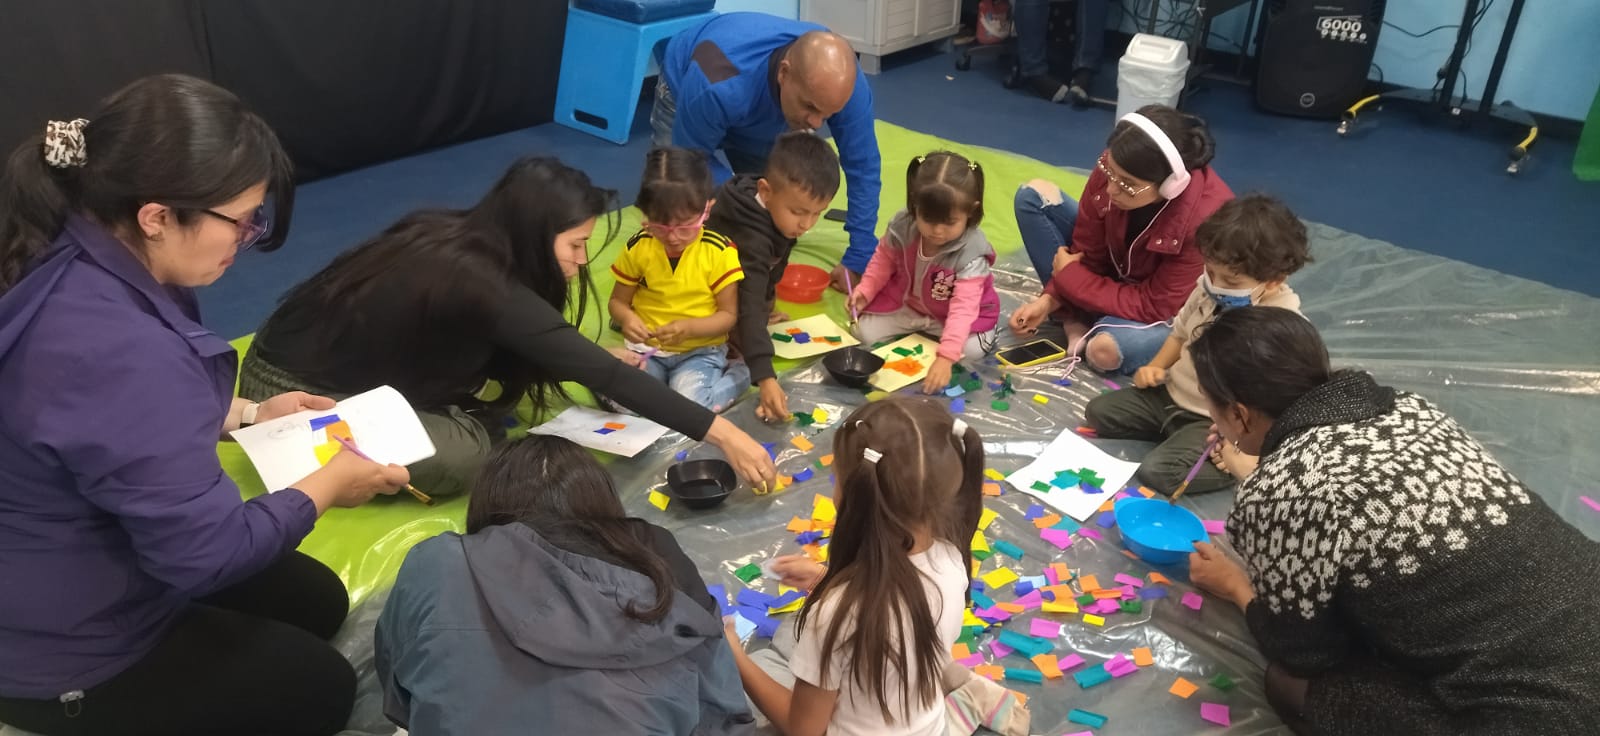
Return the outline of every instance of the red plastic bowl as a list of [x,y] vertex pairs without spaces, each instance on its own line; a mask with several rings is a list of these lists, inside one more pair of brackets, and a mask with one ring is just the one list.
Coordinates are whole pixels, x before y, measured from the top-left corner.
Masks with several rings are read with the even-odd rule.
[[811,303],[820,300],[830,281],[830,273],[818,267],[802,264],[788,264],[776,288],[778,298],[791,303]]

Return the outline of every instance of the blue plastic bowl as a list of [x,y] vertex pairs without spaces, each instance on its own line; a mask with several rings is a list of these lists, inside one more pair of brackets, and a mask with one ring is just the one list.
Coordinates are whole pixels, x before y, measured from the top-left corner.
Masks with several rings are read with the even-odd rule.
[[1194,551],[1193,542],[1209,539],[1204,524],[1193,512],[1170,503],[1164,498],[1125,498],[1115,502],[1114,515],[1126,546],[1145,561],[1158,565],[1168,565],[1186,561],[1189,553]]

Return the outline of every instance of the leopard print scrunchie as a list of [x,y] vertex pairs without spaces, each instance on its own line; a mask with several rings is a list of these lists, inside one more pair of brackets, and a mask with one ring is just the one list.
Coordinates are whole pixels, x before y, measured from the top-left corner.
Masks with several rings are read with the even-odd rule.
[[47,122],[43,145],[44,158],[50,166],[63,169],[84,166],[87,160],[84,130],[89,121],[80,117],[71,121],[62,121],[52,120]]

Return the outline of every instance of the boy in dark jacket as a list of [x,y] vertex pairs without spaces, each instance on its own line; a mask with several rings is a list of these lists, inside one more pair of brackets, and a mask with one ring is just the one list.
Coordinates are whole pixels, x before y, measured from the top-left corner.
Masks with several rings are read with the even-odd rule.
[[763,176],[736,175],[720,187],[706,227],[731,239],[737,248],[745,279],[738,283],[738,320],[729,340],[742,354],[761,397],[757,415],[770,422],[788,419],[787,395],[780,386],[772,364],[774,351],[767,325],[789,317],[774,311],[777,281],[781,278],[797,239],[811,229],[834,198],[840,183],[839,159],[831,146],[824,140],[808,132],[794,131],[780,135],[774,143]]

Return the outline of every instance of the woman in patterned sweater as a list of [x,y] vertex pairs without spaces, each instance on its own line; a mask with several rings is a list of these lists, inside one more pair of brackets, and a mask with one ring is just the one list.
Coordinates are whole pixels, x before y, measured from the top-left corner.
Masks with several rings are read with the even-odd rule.
[[1191,345],[1193,359],[1220,436],[1261,459],[1258,469],[1242,484],[1228,525],[1230,540],[1246,561],[1243,569],[1211,544],[1199,543],[1190,563],[1193,583],[1238,605],[1268,662],[1268,699],[1297,733],[1337,734],[1600,733],[1600,576],[1600,547],[1556,515],[1540,498],[1508,473],[1454,421],[1420,397],[1379,385],[1365,371],[1331,371],[1325,347],[1313,327],[1299,315],[1281,308],[1260,307],[1226,311]]

